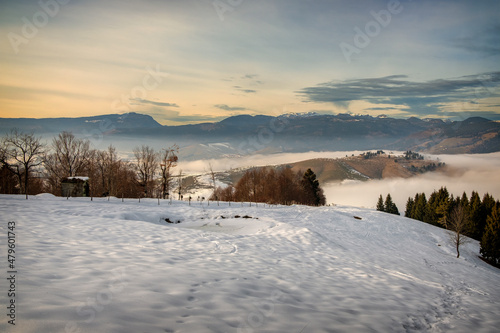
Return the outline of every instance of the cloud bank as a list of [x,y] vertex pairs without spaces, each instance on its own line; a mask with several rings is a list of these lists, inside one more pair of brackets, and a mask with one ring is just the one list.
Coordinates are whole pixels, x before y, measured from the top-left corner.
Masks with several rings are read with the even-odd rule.
[[[443,108],[446,104],[458,102],[476,104],[482,99],[500,97],[500,72],[490,72],[481,74],[464,76],[456,78],[432,80],[424,82],[410,81],[406,75],[394,75],[376,78],[353,79],[341,81],[333,81],[322,83],[312,87],[305,87],[297,92],[307,102],[315,102],[330,103],[340,106],[347,107],[351,102],[364,101],[375,104],[403,105],[408,106],[410,110],[402,111],[411,114],[415,114],[423,116],[442,114]],[[500,113],[491,112],[490,115],[496,115],[500,119]],[[384,109],[393,110],[394,106],[388,106]]]
[[399,178],[361,182],[347,181],[340,184],[324,184],[325,193],[329,203],[374,208],[380,193],[384,197],[390,193],[400,212],[403,216],[408,197],[414,197],[415,194],[424,192],[428,198],[433,191],[445,186],[453,196],[461,196],[464,190],[469,198],[472,191],[477,191],[481,197],[486,193],[490,193],[496,199],[500,199],[500,172],[500,153],[493,153],[489,154],[467,155],[436,155],[431,157],[440,159],[457,171],[447,175],[438,172],[428,173],[407,179]]

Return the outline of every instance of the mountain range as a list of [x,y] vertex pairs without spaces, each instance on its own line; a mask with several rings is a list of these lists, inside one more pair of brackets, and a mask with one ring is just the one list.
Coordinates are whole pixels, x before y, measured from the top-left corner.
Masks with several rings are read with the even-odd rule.
[[346,114],[326,115],[312,113],[304,114],[290,114],[278,116],[254,115],[244,115],[232,116],[218,122],[173,126],[161,125],[150,116],[137,113],[126,113],[91,117],[71,118],[47,118],[43,119],[23,118],[0,118],[0,133],[6,133],[15,128],[44,136],[55,135],[62,131],[70,131],[77,135],[91,139],[99,137],[113,143],[122,140],[148,144],[154,142],[164,144],[178,144],[182,149],[182,153],[186,159],[228,156],[237,156],[260,153],[318,151],[340,151],[377,149],[410,150],[434,154],[485,153],[500,151],[500,123],[479,117],[473,117],[460,121],[446,121],[439,119],[421,119],[414,117],[403,119]]

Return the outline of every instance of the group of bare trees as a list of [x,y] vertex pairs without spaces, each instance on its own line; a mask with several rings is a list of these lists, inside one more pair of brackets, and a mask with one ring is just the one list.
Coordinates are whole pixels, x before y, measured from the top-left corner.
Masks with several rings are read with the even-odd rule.
[[50,144],[45,144],[32,133],[26,134],[14,130],[0,140],[0,193],[14,194],[19,193],[28,195],[47,192],[57,195],[61,195],[61,181],[66,177],[84,176],[89,177],[90,192],[92,196],[156,197],[160,196],[165,198],[170,190],[173,176],[172,169],[177,165],[178,145],[156,152],[149,146],[142,146],[134,149],[135,161],[131,162],[119,158],[115,148],[111,146],[104,150],[91,149],[89,140],[79,139],[69,132],[63,132],[53,139]]
[[[158,197],[167,198],[170,194],[173,176],[172,169],[177,165],[178,159],[178,146],[174,145],[159,152],[155,152],[153,148],[143,145],[142,146],[134,149],[134,154],[136,162],[136,168],[139,179],[139,183],[146,197]],[[154,178],[158,169],[160,169],[160,177],[159,186],[157,186],[158,181]]]
[[247,171],[237,183],[234,187],[230,186],[223,188],[218,186],[210,199],[212,200],[233,201],[263,202],[271,204],[282,204],[286,205],[295,204],[302,204],[314,206],[324,205],[326,201],[325,197],[314,172],[310,169],[305,172],[302,171],[294,172],[289,168],[276,169],[272,168],[255,168]]

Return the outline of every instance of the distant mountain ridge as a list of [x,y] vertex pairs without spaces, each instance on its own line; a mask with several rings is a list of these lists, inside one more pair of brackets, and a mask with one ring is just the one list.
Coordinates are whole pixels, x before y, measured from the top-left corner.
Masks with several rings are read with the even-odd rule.
[[[139,139],[147,144],[149,140],[160,140],[164,142],[174,142],[196,155],[203,158],[224,156],[245,155],[256,153],[319,151],[339,151],[377,149],[410,150],[431,153],[486,153],[500,151],[500,123],[479,117],[474,117],[459,121],[444,121],[440,119],[422,119],[414,117],[403,119],[346,114],[328,115],[312,113],[298,114],[288,114],[276,117],[264,115],[242,115],[232,116],[218,122],[173,126],[164,126],[155,121],[151,116],[137,113],[128,113],[76,118],[25,119],[0,118],[0,132],[6,133],[15,127],[25,131],[33,131],[38,134],[71,131],[76,135],[83,135],[96,132],[106,135],[110,140],[123,138],[132,140]],[[223,149],[215,144],[224,144]]]
[[96,116],[71,118],[67,117],[55,118],[0,118],[0,133],[7,133],[10,129],[15,128],[25,131],[32,131],[38,134],[49,133],[58,133],[62,131],[71,131],[77,133],[87,130],[93,130],[98,129],[105,132],[120,129],[158,128],[164,127],[154,120],[151,116],[132,112],[133,113],[104,115]]

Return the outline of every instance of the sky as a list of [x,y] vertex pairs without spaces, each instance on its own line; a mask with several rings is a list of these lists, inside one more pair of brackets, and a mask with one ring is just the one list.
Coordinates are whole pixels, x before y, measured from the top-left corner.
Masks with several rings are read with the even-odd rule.
[[14,1],[0,0],[0,117],[23,118],[75,117],[134,112],[152,115],[160,124],[171,125],[218,121],[237,114],[263,114],[276,116],[285,113],[316,112],[326,114],[349,113],[377,116],[449,118],[457,120],[478,116],[500,121],[500,2],[496,0],[477,1],[383,0],[349,1],[278,0],[274,1],[248,0],[190,0],[102,1],[68,0]]

